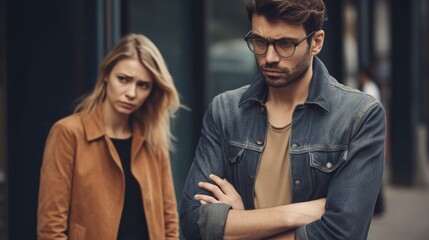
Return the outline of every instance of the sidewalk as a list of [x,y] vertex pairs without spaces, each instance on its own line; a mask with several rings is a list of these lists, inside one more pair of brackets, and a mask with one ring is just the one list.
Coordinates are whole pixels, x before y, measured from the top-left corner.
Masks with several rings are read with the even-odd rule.
[[429,189],[417,188],[396,188],[386,184],[383,186],[385,205],[385,210],[384,214],[373,219],[369,233],[368,240],[383,240],[387,239],[392,240],[425,240],[429,239]]

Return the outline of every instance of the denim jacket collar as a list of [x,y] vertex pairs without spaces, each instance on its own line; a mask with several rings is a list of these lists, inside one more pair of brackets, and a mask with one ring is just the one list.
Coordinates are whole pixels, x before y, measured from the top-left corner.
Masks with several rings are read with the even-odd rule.
[[[320,107],[329,112],[331,105],[330,100],[331,91],[330,86],[330,76],[328,71],[322,62],[319,58],[315,57],[313,64],[313,74],[312,79],[310,85],[309,94],[305,104],[313,104]],[[262,74],[258,74],[255,80],[243,94],[240,99],[240,106],[249,101],[255,101],[262,104],[266,101],[268,94],[268,88],[263,78]]]

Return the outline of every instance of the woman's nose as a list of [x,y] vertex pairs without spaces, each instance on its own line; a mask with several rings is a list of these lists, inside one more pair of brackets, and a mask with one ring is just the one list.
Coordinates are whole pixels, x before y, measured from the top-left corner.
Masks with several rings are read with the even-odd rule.
[[136,92],[136,86],[134,84],[130,84],[130,85],[126,93],[127,98],[132,99],[134,99],[135,98],[137,93]]

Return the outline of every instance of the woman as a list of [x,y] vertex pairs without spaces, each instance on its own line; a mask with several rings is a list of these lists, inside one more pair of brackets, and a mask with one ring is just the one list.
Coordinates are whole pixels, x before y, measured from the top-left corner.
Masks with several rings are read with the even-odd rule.
[[128,239],[178,239],[179,235],[176,202],[169,157],[170,139],[170,119],[179,107],[179,99],[172,78],[158,49],[148,38],[142,35],[131,34],[126,36],[110,51],[101,64],[95,88],[77,107],[74,114],[58,121],[51,129],[46,143],[41,173],[38,212],[38,239],[101,239],[105,240]]

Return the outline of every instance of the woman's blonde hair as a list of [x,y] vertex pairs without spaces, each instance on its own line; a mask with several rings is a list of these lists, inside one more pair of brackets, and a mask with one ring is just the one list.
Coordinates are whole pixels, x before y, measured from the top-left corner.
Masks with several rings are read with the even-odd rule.
[[171,149],[171,139],[173,138],[170,129],[170,120],[174,115],[180,106],[179,96],[165,62],[160,52],[153,42],[143,35],[139,34],[128,34],[122,38],[119,42],[105,57],[100,65],[96,84],[92,92],[79,103],[75,109],[75,112],[86,111],[91,111],[106,98],[106,88],[105,79],[107,79],[115,65],[120,61],[126,59],[135,59],[140,61],[142,65],[148,69],[152,76],[154,84],[151,93],[140,109],[133,113],[131,117],[136,117],[141,122],[146,141],[146,145],[151,152],[156,155],[168,155],[168,150]]

